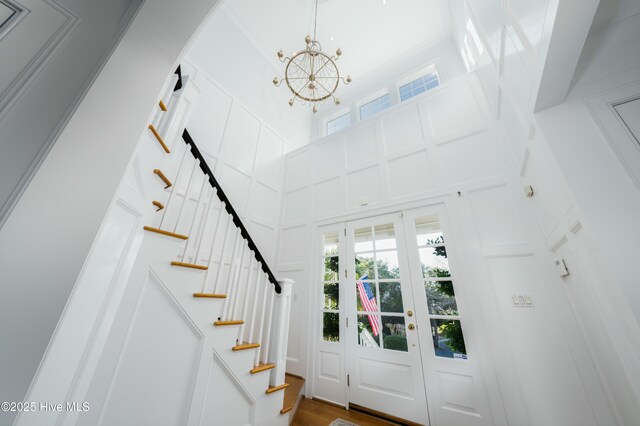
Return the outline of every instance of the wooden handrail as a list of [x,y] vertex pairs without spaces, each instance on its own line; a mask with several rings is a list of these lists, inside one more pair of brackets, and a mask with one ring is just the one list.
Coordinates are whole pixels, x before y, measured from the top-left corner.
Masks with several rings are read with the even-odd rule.
[[168,179],[160,169],[154,169],[153,172],[155,174],[159,176],[159,177],[166,185],[164,189],[166,189],[172,186],[172,182]]
[[216,193],[221,202],[225,203],[225,209],[233,217],[233,222],[240,230],[241,235],[247,242],[248,248],[254,252],[255,259],[262,265],[263,272],[267,274],[269,280],[274,286],[276,293],[280,294],[282,290],[279,283],[270,269],[255,243],[235,210],[231,204],[229,199],[224,192],[222,188],[214,176],[204,157],[196,145],[186,128],[185,128],[182,136],[185,143],[190,146],[191,152],[194,157],[199,160],[199,165],[202,171],[209,179],[209,183],[216,189]]

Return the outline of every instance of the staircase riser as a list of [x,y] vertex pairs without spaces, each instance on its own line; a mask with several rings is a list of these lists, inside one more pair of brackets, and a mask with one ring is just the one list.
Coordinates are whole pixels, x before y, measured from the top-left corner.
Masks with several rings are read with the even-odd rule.
[[282,409],[284,396],[284,391],[280,391],[272,394],[266,395],[263,390],[263,394],[256,399],[257,404],[256,409],[256,419],[265,419],[264,423],[258,423],[262,426],[286,426],[288,417],[280,414],[280,410]]
[[[221,314],[226,299],[202,299],[193,297],[193,293],[201,290],[204,277],[204,271],[187,270],[169,264],[167,253],[174,253],[184,244],[175,239],[156,234],[146,235],[141,252],[165,284],[205,337],[205,347],[216,351],[233,373],[237,379],[256,401],[255,412],[255,419],[264,419],[275,416],[278,422],[289,417],[278,414],[282,406],[284,391],[269,395],[264,394],[269,385],[271,370],[255,374],[250,374],[250,370],[253,366],[256,349],[233,351],[231,347],[235,346],[240,325],[216,327],[212,324]],[[205,359],[203,366],[207,363]]]
[[[151,269],[156,274],[204,337],[203,347],[204,351],[198,374],[206,374],[211,363],[212,351],[216,351],[241,385],[248,391],[257,404],[253,407],[255,419],[272,419],[274,425],[279,424],[289,417],[278,414],[282,406],[284,392],[280,392],[276,395],[265,395],[265,391],[269,386],[270,371],[252,375],[249,371],[253,367],[256,349],[235,351],[231,349],[236,343],[239,326],[216,327],[212,324],[221,314],[226,299],[199,299],[193,297],[193,292],[201,291],[205,272],[171,266],[170,262],[184,246],[185,241],[155,233],[145,232],[136,264],[147,265],[145,269]],[[194,401],[189,416],[189,424],[199,418],[203,406],[207,401]],[[206,382],[204,375],[198,382]]]

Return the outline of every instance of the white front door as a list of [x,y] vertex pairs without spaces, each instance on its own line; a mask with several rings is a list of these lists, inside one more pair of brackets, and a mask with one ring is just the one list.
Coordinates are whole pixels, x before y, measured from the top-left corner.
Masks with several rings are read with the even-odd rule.
[[452,230],[448,222],[444,204],[430,208],[410,210],[403,213],[403,226],[406,238],[409,265],[415,300],[415,319],[424,368],[426,389],[428,398],[430,418],[434,426],[481,426],[493,424],[489,400],[479,365],[474,336],[470,331],[474,328],[466,321],[471,292],[469,287],[472,283],[464,280],[460,265],[461,253],[457,248]]
[[429,424],[423,371],[417,331],[415,326],[414,301],[401,214],[398,213],[346,223],[346,281],[346,347],[348,382],[348,403],[421,424]]

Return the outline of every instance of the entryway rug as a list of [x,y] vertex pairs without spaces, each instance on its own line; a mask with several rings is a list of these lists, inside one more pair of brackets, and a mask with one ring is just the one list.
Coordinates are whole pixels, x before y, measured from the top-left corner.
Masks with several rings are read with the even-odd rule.
[[339,419],[341,418],[335,420],[327,426],[360,426],[356,424],[343,419]]

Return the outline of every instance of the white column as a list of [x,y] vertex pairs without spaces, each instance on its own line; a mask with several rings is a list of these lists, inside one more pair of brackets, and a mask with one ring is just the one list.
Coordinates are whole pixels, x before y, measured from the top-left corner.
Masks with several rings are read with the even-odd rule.
[[285,279],[279,282],[282,290],[280,294],[276,294],[273,312],[273,317],[271,322],[272,332],[270,338],[270,348],[268,356],[269,361],[275,363],[275,368],[271,371],[270,382],[270,386],[277,386],[285,382],[288,340],[290,317],[293,279]]

